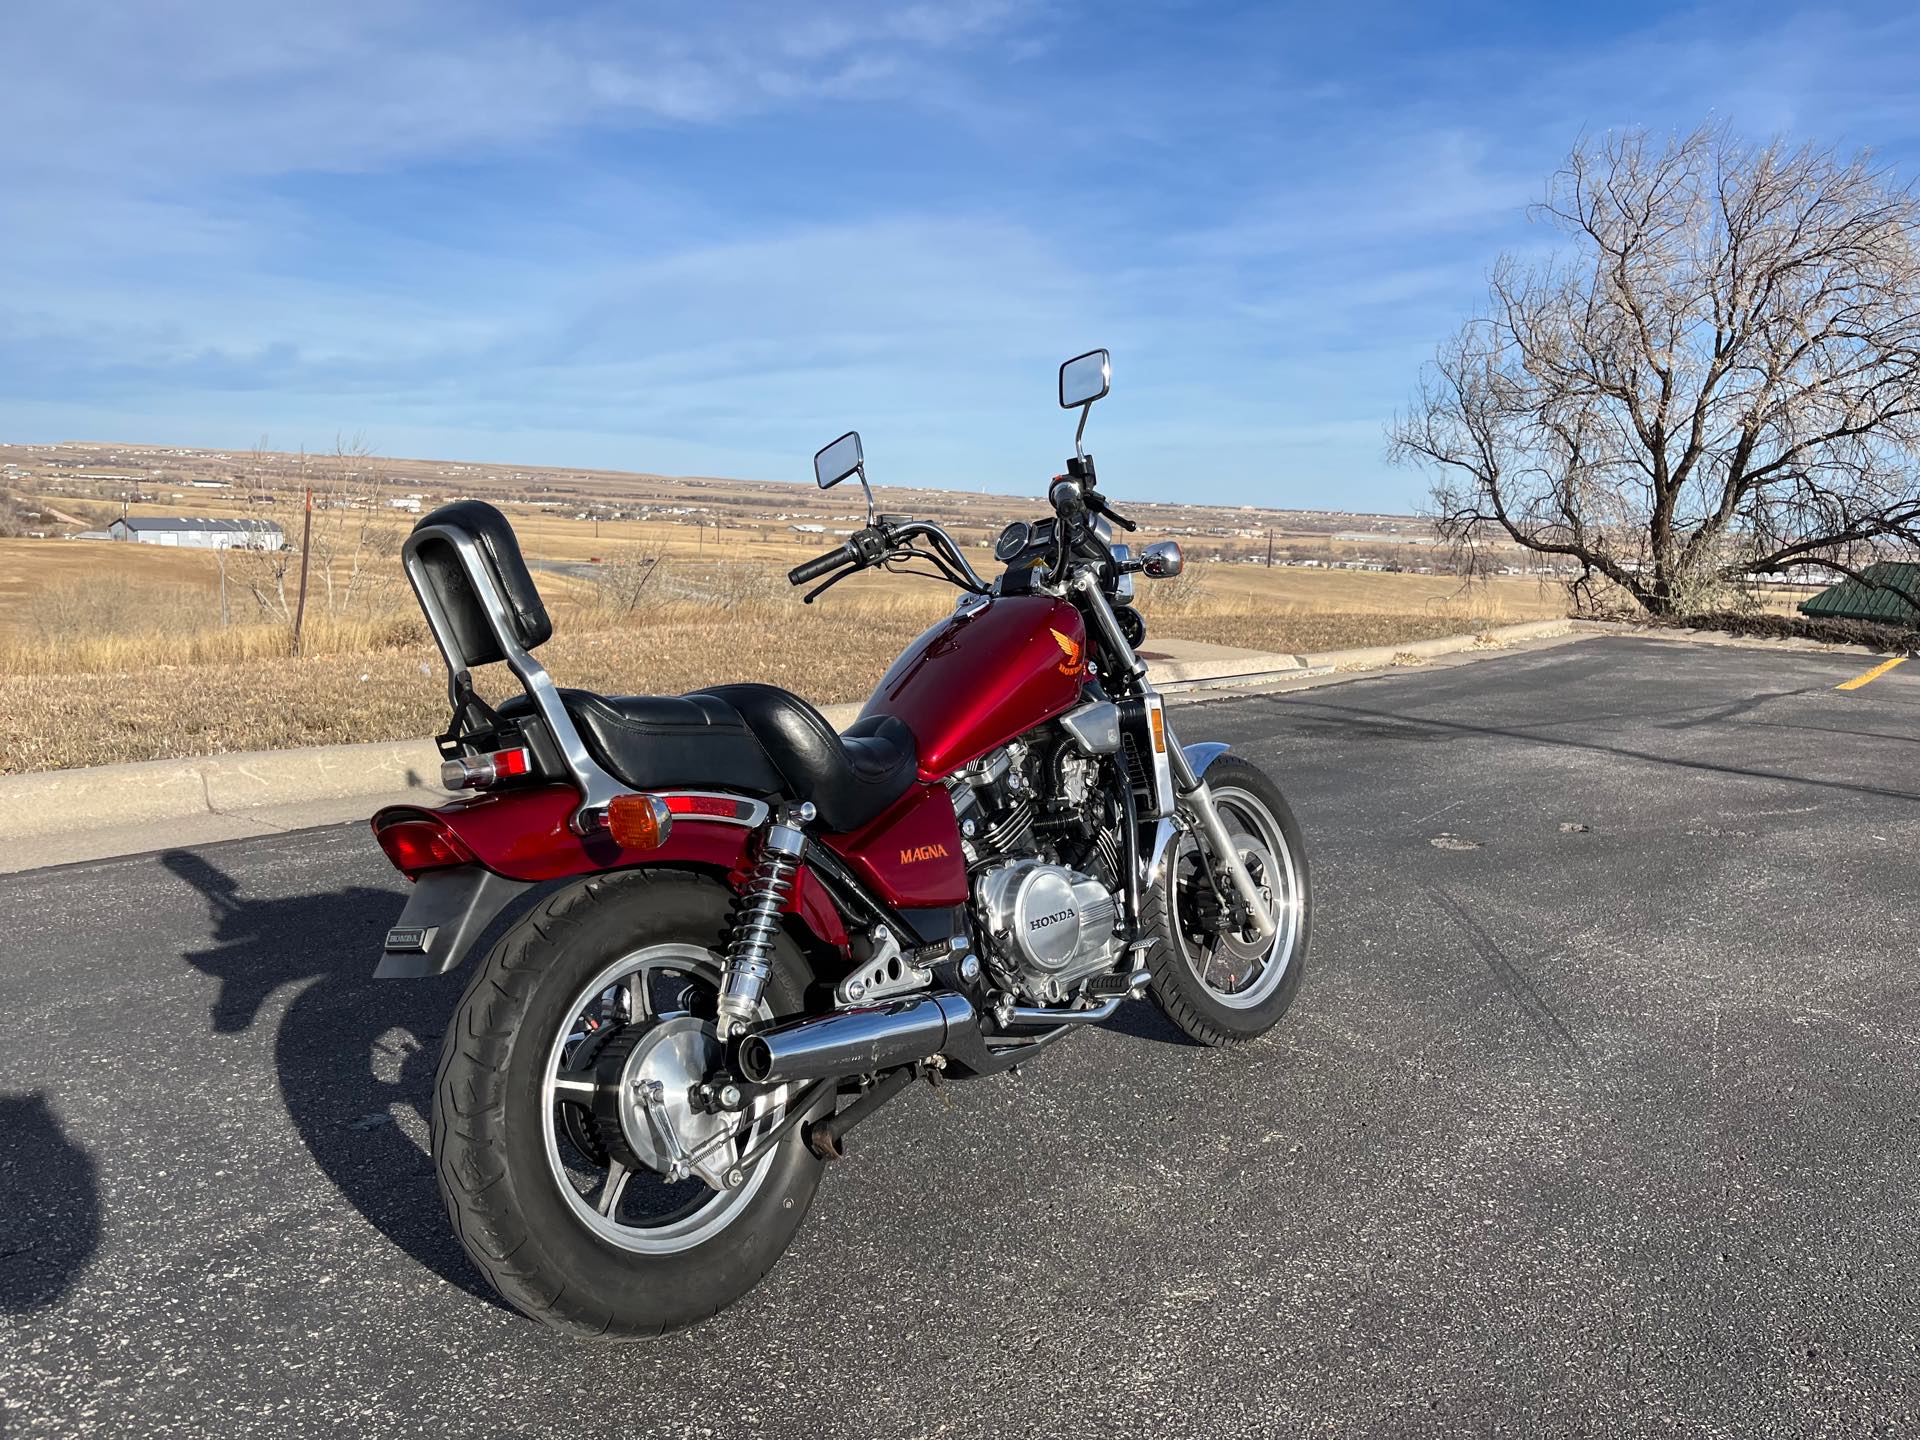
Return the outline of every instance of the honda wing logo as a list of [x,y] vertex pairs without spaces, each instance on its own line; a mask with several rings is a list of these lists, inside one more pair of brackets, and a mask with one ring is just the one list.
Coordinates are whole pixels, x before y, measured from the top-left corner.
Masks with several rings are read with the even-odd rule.
[[1066,658],[1059,664],[1059,671],[1064,675],[1071,677],[1080,675],[1085,668],[1081,644],[1059,631],[1050,628],[1049,632]]

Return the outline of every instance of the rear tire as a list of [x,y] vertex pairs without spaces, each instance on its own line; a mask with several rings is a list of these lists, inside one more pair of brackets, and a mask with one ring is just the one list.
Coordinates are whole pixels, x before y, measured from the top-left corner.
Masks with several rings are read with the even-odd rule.
[[[488,955],[462,999],[446,1038],[438,1071],[432,1131],[441,1192],[462,1247],[505,1300],[530,1317],[573,1335],[612,1339],[648,1338],[704,1320],[747,1293],[774,1266],[802,1222],[818,1186],[822,1164],[803,1143],[804,1122],[791,1128],[765,1163],[766,1172],[718,1232],[671,1253],[639,1253],[595,1232],[571,1204],[549,1159],[548,1074],[553,1037],[573,1023],[569,1008],[607,967],[654,944],[699,948],[718,966],[730,931],[732,895],[714,878],[673,870],[635,870],[596,876],[556,893],[528,913]],[[782,935],[765,998],[774,1016],[799,1013],[809,972],[797,945]]]
[[1218,920],[1217,905],[1198,867],[1198,843],[1188,834],[1176,838],[1159,879],[1142,898],[1144,932],[1159,941],[1147,955],[1154,997],[1168,1017],[1190,1037],[1208,1046],[1227,1047],[1257,1039],[1279,1022],[1293,1002],[1304,975],[1310,931],[1311,889],[1303,837],[1296,819],[1276,785],[1259,768],[1231,754],[1219,755],[1203,776],[1243,852],[1274,894],[1279,929],[1263,956],[1256,945],[1235,937],[1208,962],[1197,939],[1209,915]]

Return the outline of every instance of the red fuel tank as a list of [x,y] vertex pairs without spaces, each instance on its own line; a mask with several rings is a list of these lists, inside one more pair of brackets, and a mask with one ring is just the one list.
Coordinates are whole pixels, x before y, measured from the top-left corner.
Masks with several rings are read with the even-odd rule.
[[921,778],[942,779],[977,757],[1072,707],[1080,697],[1086,662],[1084,621],[1074,606],[1047,596],[999,596],[969,613],[958,613],[926,632],[895,661],[864,708],[863,715],[892,714],[904,721],[915,734]]

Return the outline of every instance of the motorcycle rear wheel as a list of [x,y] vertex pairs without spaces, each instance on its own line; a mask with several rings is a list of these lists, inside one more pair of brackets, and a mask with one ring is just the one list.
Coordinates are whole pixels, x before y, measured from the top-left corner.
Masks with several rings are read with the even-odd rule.
[[1150,991],[1169,1018],[1195,1041],[1221,1048],[1255,1040],[1276,1025],[1291,1005],[1304,976],[1311,925],[1311,886],[1302,832],[1290,808],[1274,782],[1256,766],[1229,753],[1214,760],[1204,777],[1253,879],[1268,895],[1277,930],[1271,941],[1261,943],[1250,927],[1237,933],[1225,924],[1221,896],[1233,894],[1224,878],[1211,884],[1202,866],[1200,844],[1191,833],[1178,836],[1157,881],[1142,898],[1144,933],[1158,940],[1145,961],[1153,977]]
[[[803,1220],[819,1183],[821,1163],[804,1144],[804,1123],[796,1124],[732,1191],[716,1192],[694,1177],[669,1185],[658,1172],[619,1162],[592,1107],[578,1096],[586,1047],[636,1046],[654,1027],[673,1025],[675,1043],[712,1053],[710,993],[726,949],[733,897],[713,878],[674,870],[636,870],[594,877],[551,895],[510,930],[477,970],[446,1035],[436,1085],[432,1139],[442,1195],[463,1248],[501,1296],[521,1312],[556,1329],[588,1338],[644,1339],[697,1323],[739,1299],[772,1269]],[[763,1014],[799,1013],[809,970],[796,945],[780,936]],[[749,1145],[783,1113],[775,1110],[747,1116],[735,1147]]]

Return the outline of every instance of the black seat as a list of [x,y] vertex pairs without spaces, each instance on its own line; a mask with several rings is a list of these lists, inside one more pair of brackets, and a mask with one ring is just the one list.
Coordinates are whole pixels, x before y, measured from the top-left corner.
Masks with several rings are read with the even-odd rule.
[[836,732],[818,710],[793,693],[766,684],[744,683],[711,687],[687,698],[716,698],[731,706],[752,732],[767,756],[787,781],[786,794],[813,802],[825,827],[838,833],[858,829],[879,815],[910,787],[916,774],[917,748],[913,733],[899,717],[884,715],[860,718],[843,733]]
[[[675,697],[607,697],[572,689],[560,690],[562,701],[594,759],[615,778],[636,789],[711,788],[758,796],[811,800],[826,828],[839,833],[860,828],[892,804],[913,782],[917,756],[912,732],[895,716],[859,720],[842,736],[806,701],[774,686],[738,683]],[[523,694],[498,706],[501,717],[520,721],[535,713],[530,699]]]

